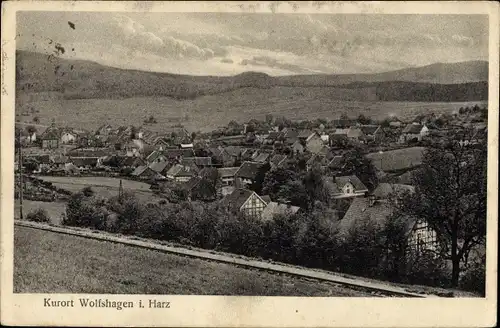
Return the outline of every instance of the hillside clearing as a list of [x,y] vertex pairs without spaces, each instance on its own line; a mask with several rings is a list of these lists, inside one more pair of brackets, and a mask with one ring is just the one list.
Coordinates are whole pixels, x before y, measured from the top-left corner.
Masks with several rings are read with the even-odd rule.
[[[26,116],[16,117],[22,122],[31,123],[36,115],[42,125],[49,125],[53,118],[57,124],[84,129],[94,130],[103,123],[109,123],[115,126],[122,125],[142,125],[144,120],[152,114],[158,123],[145,127],[152,131],[161,132],[165,127],[180,123],[191,131],[209,131],[232,121],[244,122],[253,119],[265,119],[266,114],[277,116],[284,116],[292,120],[310,120],[318,118],[337,119],[343,114],[353,117],[363,114],[374,119],[383,119],[390,115],[394,115],[402,119],[411,119],[420,114],[433,113],[437,114],[457,112],[460,107],[477,104],[483,106],[486,102],[456,103],[394,102],[376,102],[335,100],[331,93],[323,90],[327,88],[305,88],[280,87],[271,89],[246,88],[217,95],[205,96],[190,100],[177,100],[167,97],[139,97],[123,99],[79,99],[75,100],[53,99],[42,101],[18,101],[16,105],[16,113],[28,112]],[[31,114],[30,109],[38,111]]]
[[117,244],[64,235],[23,227],[16,226],[14,234],[14,292],[21,293],[94,293],[135,294],[175,294],[198,295],[255,295],[302,296],[373,296],[369,294],[332,284],[306,280],[240,268],[230,265],[195,259]]

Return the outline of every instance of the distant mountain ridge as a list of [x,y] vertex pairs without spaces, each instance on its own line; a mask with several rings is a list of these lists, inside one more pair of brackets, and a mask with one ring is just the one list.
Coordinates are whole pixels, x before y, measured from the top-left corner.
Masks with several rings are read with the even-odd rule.
[[[439,63],[421,67],[403,69],[389,72],[370,74],[343,74],[339,75],[327,74],[310,75],[270,76],[264,73],[254,72],[247,72],[232,76],[195,76],[122,69],[106,66],[90,61],[64,59],[26,51],[16,51],[16,90],[21,93],[37,93],[50,92],[59,93],[63,99],[150,97],[170,97],[178,99],[193,99],[197,97],[235,91],[242,88],[269,88],[282,87],[305,88],[317,87],[350,90],[348,99],[352,98],[352,89],[363,89],[356,100],[364,101],[367,94],[373,94],[368,98],[383,101],[438,101],[445,102],[487,100],[488,62],[482,61],[475,61],[456,63]],[[342,100],[342,92],[338,92],[338,98]]]

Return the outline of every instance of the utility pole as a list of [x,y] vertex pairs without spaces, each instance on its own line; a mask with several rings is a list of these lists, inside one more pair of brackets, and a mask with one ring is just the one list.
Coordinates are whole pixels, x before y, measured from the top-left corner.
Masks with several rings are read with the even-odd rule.
[[19,196],[20,208],[19,206],[20,212],[20,220],[23,220],[23,188],[24,190],[23,181],[23,163],[22,152],[21,133],[19,129],[18,136],[18,145],[19,143],[18,152],[18,159],[19,179]]
[[120,179],[119,189],[118,194],[120,204],[122,201],[123,193],[122,180]]

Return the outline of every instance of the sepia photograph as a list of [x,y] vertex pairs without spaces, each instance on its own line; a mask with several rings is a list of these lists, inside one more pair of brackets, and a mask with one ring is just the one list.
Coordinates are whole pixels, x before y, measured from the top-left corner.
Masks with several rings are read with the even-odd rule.
[[[136,10],[79,10],[68,6],[55,10],[16,10],[14,53],[10,53],[13,68],[12,135],[2,134],[2,148],[7,137],[12,139],[12,190],[13,236],[12,291],[14,295],[45,294],[39,305],[48,309],[69,307],[124,310],[128,307],[168,310],[174,303],[152,297],[137,302],[98,295],[275,296],[337,298],[449,298],[486,299],[487,217],[493,215],[492,230],[497,224],[497,212],[489,213],[490,197],[489,117],[498,120],[498,103],[491,109],[490,46],[490,15],[482,13],[348,13],[328,11],[300,12],[301,3],[289,2],[292,11],[278,12],[279,2],[268,2],[270,12],[209,10],[157,11],[147,2],[134,4]],[[498,126],[494,132],[498,149]],[[69,299],[70,294],[86,295]]]

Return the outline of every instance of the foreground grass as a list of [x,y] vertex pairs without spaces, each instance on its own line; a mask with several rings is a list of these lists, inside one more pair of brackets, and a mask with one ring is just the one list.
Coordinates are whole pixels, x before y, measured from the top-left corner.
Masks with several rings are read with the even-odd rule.
[[126,294],[177,294],[200,295],[248,295],[271,296],[356,296],[366,297],[371,295],[333,284],[313,281],[241,268],[226,264],[183,257],[129,246],[65,235],[23,227],[16,226],[14,234],[14,292],[21,293],[103,293]]

